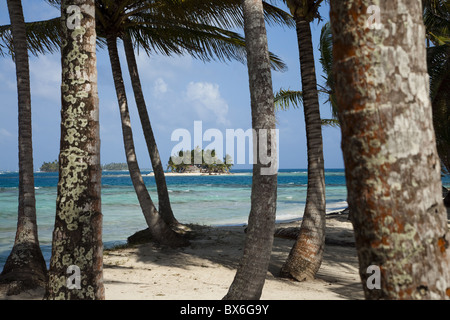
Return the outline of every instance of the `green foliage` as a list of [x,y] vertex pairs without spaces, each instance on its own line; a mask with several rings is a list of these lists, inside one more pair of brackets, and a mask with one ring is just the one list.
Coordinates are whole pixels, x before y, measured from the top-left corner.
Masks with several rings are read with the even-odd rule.
[[108,163],[110,164],[106,164],[102,165],[102,170],[117,171],[128,170],[128,166],[127,163]]
[[52,162],[44,162],[40,168],[40,171],[43,172],[58,172],[59,170],[59,161],[55,160]]
[[427,55],[427,67],[430,78],[430,96],[432,104],[433,116],[433,121],[436,137],[437,147],[441,162],[442,172],[447,175],[450,170],[450,28],[450,5],[448,1],[430,0],[424,1],[424,23],[426,27],[426,35],[428,40]]
[[[125,33],[129,33],[136,48],[144,50],[148,55],[157,53],[165,55],[188,54],[197,59],[205,61],[217,60],[222,61],[230,61],[235,60],[245,63],[246,58],[245,45],[245,39],[229,29],[243,27],[243,19],[240,0],[230,0],[226,1],[218,0],[173,0],[169,1],[151,0],[122,0],[118,1],[96,0],[96,20],[97,44],[100,48],[104,47],[107,34],[114,33],[118,37]],[[58,51],[61,42],[60,19],[56,18],[50,20],[27,23],[27,32],[29,51],[35,55]],[[277,7],[264,3],[266,21],[271,24],[276,24],[291,27],[295,26],[291,16]],[[0,56],[11,55],[12,38],[9,25],[0,26]],[[271,63],[274,70],[283,71],[287,68],[281,59],[274,54],[270,53]],[[61,0],[45,0],[52,6],[59,8],[61,4]]]
[[181,150],[176,154],[171,156],[168,162],[167,170],[179,173],[197,172],[206,173],[228,173],[233,165],[232,162],[231,156],[227,154],[222,160],[217,157],[215,150],[201,150],[198,147],[194,149],[185,151]]

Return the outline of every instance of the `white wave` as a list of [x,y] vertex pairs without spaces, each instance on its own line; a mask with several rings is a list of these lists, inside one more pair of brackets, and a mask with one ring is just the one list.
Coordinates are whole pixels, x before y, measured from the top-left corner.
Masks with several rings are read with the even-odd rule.
[[329,212],[339,211],[343,210],[348,207],[348,203],[345,201],[338,201],[340,202],[327,203],[326,207],[326,211]]

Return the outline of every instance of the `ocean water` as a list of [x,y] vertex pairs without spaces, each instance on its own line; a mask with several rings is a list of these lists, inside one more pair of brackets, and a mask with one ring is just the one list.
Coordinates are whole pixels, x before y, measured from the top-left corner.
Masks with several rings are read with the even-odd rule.
[[[193,223],[216,226],[223,225],[242,225],[247,223],[250,206],[250,200],[252,177],[251,170],[234,170],[235,175],[207,176],[166,176],[172,208],[175,216],[182,223]],[[128,171],[104,171],[102,177],[103,240],[105,247],[125,243],[128,236],[147,227],[131,182]],[[45,259],[50,260],[52,234],[56,209],[56,188],[59,174],[36,172],[35,180],[37,216],[39,239]],[[0,172],[0,271],[13,245],[17,222],[18,188],[18,172]],[[307,169],[295,169],[293,170],[280,170],[278,176],[277,220],[280,221],[301,218],[305,206],[307,179]],[[341,210],[347,207],[346,199],[347,195],[345,183],[344,169],[327,169],[326,174],[326,189],[327,211]],[[144,180],[153,200],[157,206],[156,184],[153,177],[147,175]],[[144,176],[150,171],[142,171]]]

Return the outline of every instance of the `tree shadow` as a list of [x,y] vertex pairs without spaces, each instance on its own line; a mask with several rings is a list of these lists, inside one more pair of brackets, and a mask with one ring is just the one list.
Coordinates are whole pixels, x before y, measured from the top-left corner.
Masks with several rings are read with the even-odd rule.
[[[187,234],[191,245],[181,248],[169,248],[150,242],[119,250],[113,250],[108,253],[117,263],[112,265],[106,265],[105,268],[139,268],[146,269],[148,264],[155,264],[169,268],[180,268],[186,270],[193,267],[213,268],[220,266],[232,270],[236,270],[242,257],[245,239],[244,227],[216,227],[193,225],[189,225],[190,230]],[[358,271],[358,262],[355,249],[349,240],[344,246],[341,237],[335,237],[325,246],[324,261],[314,281],[322,281],[325,289],[330,291],[345,299],[364,299],[363,293]],[[273,245],[271,258],[268,269],[268,278],[283,281],[288,281],[279,277],[279,273],[292,247],[294,240],[275,238]],[[121,266],[121,260],[126,260],[130,254],[134,255],[139,265],[131,267],[127,266]],[[346,239],[347,235],[344,227],[342,230],[335,229],[335,234],[340,236],[344,232]]]

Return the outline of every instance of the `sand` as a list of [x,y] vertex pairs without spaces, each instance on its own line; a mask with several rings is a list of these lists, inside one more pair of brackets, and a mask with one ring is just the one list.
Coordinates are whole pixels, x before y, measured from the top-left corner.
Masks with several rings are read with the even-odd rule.
[[[151,244],[139,245],[135,247],[106,252],[104,258],[104,278],[106,299],[158,299],[177,300],[181,299],[204,300],[222,299],[233,280],[242,252],[245,236],[244,227],[198,227],[198,235],[187,248],[174,250],[162,250]],[[324,260],[315,280],[301,283],[279,278],[278,273],[295,241],[286,239],[275,238],[271,260],[261,299],[267,300],[330,299],[364,299],[358,271],[358,265],[351,224],[347,219],[347,215],[334,215],[327,218],[328,238],[337,240],[341,245],[326,244]],[[291,222],[277,226],[299,226],[299,222]]]
[[[104,251],[104,281],[106,300],[218,300],[223,298],[233,280],[242,252],[245,237],[244,226],[224,227],[191,226],[195,235],[189,247],[178,249],[162,248],[150,243],[119,249]],[[295,241],[287,239],[275,238],[271,260],[261,300],[351,300],[364,298],[358,271],[358,263],[354,244],[352,226],[345,215],[327,215],[327,242],[323,262],[315,280],[304,282],[300,282],[279,278],[278,273]],[[43,292],[38,290],[25,292],[17,296],[7,296],[0,291],[0,299],[41,299]],[[278,227],[299,226],[299,221],[276,225]]]

